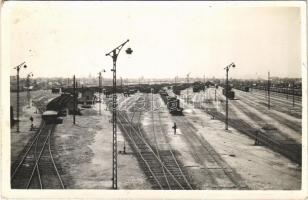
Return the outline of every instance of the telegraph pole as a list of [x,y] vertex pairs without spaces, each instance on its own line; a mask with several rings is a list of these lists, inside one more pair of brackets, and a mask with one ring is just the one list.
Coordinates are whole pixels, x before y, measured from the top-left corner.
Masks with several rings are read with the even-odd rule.
[[99,80],[99,115],[101,115],[101,72],[99,72],[99,78],[98,76]]
[[216,94],[216,87],[215,90],[215,101],[217,101]]
[[75,124],[75,120],[76,108],[76,85],[75,74],[73,77],[73,96],[74,100],[73,107],[74,105],[73,114],[73,124]]
[[17,124],[16,129],[17,127],[17,134],[19,131],[19,72],[21,67],[22,67],[26,68],[27,66],[26,67],[25,62],[22,63],[14,68],[15,69],[17,70],[17,76],[16,74],[17,82],[17,106],[16,110],[17,120],[16,119]]
[[226,71],[226,84],[225,88],[226,104],[226,111],[225,126],[225,130],[228,130],[228,93],[229,95],[228,88],[229,90],[228,86],[229,82],[228,84],[228,75],[230,67],[233,67],[234,69],[235,65],[236,64],[232,63],[223,69],[227,70]]
[[190,73],[188,73],[187,76],[187,85],[188,83],[187,91],[187,95],[186,100],[188,105],[188,96],[189,82],[189,77]]
[[203,76],[203,82],[205,86],[205,73]]
[[295,105],[295,100],[294,96],[295,92],[294,94],[295,87],[295,83],[293,80],[292,88],[293,102],[293,109]]
[[33,74],[32,72],[28,74],[27,77],[27,96],[29,109],[31,107],[30,102],[30,97],[31,99],[30,92],[30,77],[34,75]]
[[[117,58],[121,50],[126,43],[130,41],[128,40],[126,40],[126,41],[105,55],[111,57],[113,61],[113,67],[111,70],[113,73],[113,100],[112,113],[113,133],[113,156],[112,183],[112,187],[113,189],[117,189],[117,125],[116,127],[117,121],[117,105],[116,86],[116,64]],[[133,52],[132,51],[129,47],[126,51],[127,54],[131,54]]]
[[270,72],[268,72],[268,109],[270,109]]
[[140,86],[141,82],[140,84],[141,79],[139,77],[138,82],[139,88],[140,90]]

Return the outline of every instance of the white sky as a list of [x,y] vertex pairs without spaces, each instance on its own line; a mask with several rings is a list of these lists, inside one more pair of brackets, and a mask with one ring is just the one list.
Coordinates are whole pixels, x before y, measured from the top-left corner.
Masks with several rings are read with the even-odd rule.
[[[10,28],[6,27],[10,35],[10,56],[11,68],[26,60],[29,69],[23,70],[22,75],[31,72],[37,77],[71,77],[74,73],[78,77],[96,76],[99,70],[105,68],[107,72],[104,76],[111,77],[112,59],[104,55],[129,38],[130,40],[120,54],[117,63],[118,77],[129,78],[135,78],[143,76],[147,78],[172,78],[176,76],[184,77],[187,73],[191,72],[191,77],[214,77],[225,77],[224,67],[232,62],[236,64],[236,68],[230,70],[230,77],[238,78],[266,77],[269,69],[272,76],[291,77],[301,77],[300,9],[296,7],[252,7],[210,6],[209,2],[6,2],[3,9],[8,12]],[[130,46],[134,52],[130,57],[123,51]],[[11,70],[11,75],[16,75],[16,70]]]

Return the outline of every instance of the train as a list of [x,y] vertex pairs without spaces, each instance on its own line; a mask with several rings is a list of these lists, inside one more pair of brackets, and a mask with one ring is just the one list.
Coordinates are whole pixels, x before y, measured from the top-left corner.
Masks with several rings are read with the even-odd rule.
[[175,96],[169,96],[167,92],[164,90],[162,90],[159,92],[165,104],[166,104],[169,111],[172,115],[180,115],[184,114],[181,112],[183,112],[183,108],[180,107],[180,100]]
[[[293,92],[295,96],[302,96],[302,88],[294,88],[294,91],[293,88],[279,87],[270,87],[270,91],[273,92],[281,93],[286,94],[293,95]],[[268,91],[268,87],[266,86],[252,86],[253,89],[263,90]]]
[[61,124],[63,122],[63,118],[58,115],[60,114],[56,111],[50,110],[48,110],[44,112],[43,111],[42,118],[45,122],[47,124]]
[[174,94],[179,95],[180,95],[182,89],[183,90],[184,90],[190,87],[190,85],[186,83],[185,84],[181,84],[172,86],[172,90]]
[[205,88],[205,84],[204,84],[201,82],[194,82],[193,85],[193,92],[200,92],[202,89],[204,92]]
[[80,112],[77,108],[76,110],[74,109],[73,104],[74,104],[73,99],[74,97],[69,93],[62,93],[61,95],[49,101],[46,107],[46,111],[42,113],[42,118],[45,122],[47,124],[55,124],[62,123],[63,120],[62,117],[67,115],[67,108],[71,114],[73,109],[75,111],[75,114],[80,114]]
[[249,86],[239,85],[234,85],[233,88],[246,92],[249,92],[250,91],[250,87]]
[[[231,90],[233,89],[229,89],[227,93],[227,97],[230,99],[234,99],[235,97],[235,92]],[[223,95],[226,96],[226,91],[223,87]]]

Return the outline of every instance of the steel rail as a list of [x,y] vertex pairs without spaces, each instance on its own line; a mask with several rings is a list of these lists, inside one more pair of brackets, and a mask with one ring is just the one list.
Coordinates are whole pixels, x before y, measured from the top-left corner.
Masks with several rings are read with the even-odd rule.
[[[160,155],[159,150],[156,134],[155,129],[154,114],[153,106],[154,102],[152,102],[152,111],[151,109],[152,122],[153,126],[152,127],[154,138],[156,150],[158,158],[163,162]],[[171,189],[170,184],[167,177],[166,173],[163,166],[161,166],[162,168],[163,173],[167,184],[169,189]],[[139,121],[140,123],[141,119],[139,116]],[[152,98],[152,101],[154,101],[154,98]],[[141,112],[140,115],[141,117]],[[139,122],[138,124],[140,124]]]
[[[204,138],[199,136],[195,134],[194,133],[195,138],[199,140],[201,145],[202,145],[213,159],[218,165],[219,166],[220,166],[224,173],[237,188],[240,188],[240,184],[234,180],[234,178],[226,171],[225,167],[221,166],[221,162],[218,161],[214,155],[213,155],[211,150],[204,144],[205,140]],[[183,122],[182,124],[187,128],[191,130],[193,132],[192,128],[189,126],[187,122]],[[188,137],[184,134],[186,138],[190,138]]]
[[[226,168],[222,166],[221,165],[221,162],[217,160],[216,156],[213,155],[211,150],[204,144],[205,139],[202,137],[200,137],[196,135],[196,137],[203,141],[202,143],[201,141],[202,146],[209,152],[209,156],[210,154],[211,156],[215,161],[221,168],[226,176],[230,179],[235,186],[237,186],[237,188],[241,188],[240,184],[235,180],[234,179],[230,174],[230,173],[226,171]],[[231,168],[230,169],[233,171]]]
[[33,144],[37,141],[39,136],[41,135],[42,131],[45,127],[46,126],[44,121],[43,123],[42,121],[42,126],[39,130],[39,131],[36,135],[34,139],[27,150],[22,158],[22,159],[17,166],[14,171],[11,177],[11,181],[12,180],[14,179],[16,174],[19,169],[19,168],[22,164],[27,156],[29,152],[33,146]]
[[[170,144],[171,143],[167,142],[169,150],[177,166],[180,171],[180,172],[186,183],[192,191],[192,189],[193,189],[189,182],[188,181],[182,170],[179,165],[179,163],[178,163],[174,154],[171,149],[172,149]],[[156,114],[158,114],[159,122],[160,131],[167,141],[166,135],[164,134],[163,133],[162,125],[161,116],[160,117],[159,113]]]
[[[198,163],[203,163],[201,159],[199,154],[195,153],[198,151],[194,148],[196,147],[192,145],[190,145],[194,151],[191,151],[194,158],[200,162]],[[210,171],[208,171],[209,174],[211,178],[211,181],[217,186],[215,187],[221,189],[221,185],[220,187],[218,182],[214,177],[213,173]],[[188,137],[184,134],[183,134],[185,139],[188,141],[189,141],[190,144],[194,143],[193,142],[190,137]],[[202,173],[206,173],[204,172],[202,171]]]
[[[277,103],[278,104],[283,104],[287,105],[291,107],[290,105],[287,104],[292,104],[292,101],[291,96],[289,100],[287,100],[283,97],[281,96],[277,96],[273,95],[271,98],[271,102],[273,101]],[[266,98],[265,95],[259,92],[254,92],[256,93],[252,93],[252,97],[253,96],[257,99],[259,99],[263,101],[263,100],[267,100],[267,96]],[[302,106],[301,100],[297,99],[295,103],[295,105],[300,106],[298,107]],[[239,93],[244,95],[248,95],[250,94],[243,91],[239,90],[236,91],[239,92]]]
[[[40,187],[41,190],[43,188],[41,178],[39,169],[39,165],[37,165],[36,169],[38,176]],[[36,162],[38,158],[37,156],[37,152],[38,140],[36,140],[36,143],[34,151],[34,155]]]
[[138,129],[138,133],[139,137],[146,145],[154,155],[161,165],[162,167],[166,169],[166,170],[176,183],[183,189],[185,189],[177,180],[174,176],[165,165],[157,156],[151,147],[146,141],[144,137],[142,136],[140,126],[139,124]]
[[65,187],[63,183],[63,181],[55,164],[53,156],[51,151],[51,147],[50,140],[51,142],[50,137],[48,143],[48,148],[51,160],[55,170],[57,174],[59,180],[61,184],[62,189],[65,189]]
[[[298,163],[302,162],[301,161],[301,159],[297,158],[297,155],[296,155],[298,152],[296,150],[288,148],[287,149],[285,148],[283,143],[280,141],[276,139],[272,138],[268,135],[261,132],[259,132],[258,137],[258,141],[259,139],[260,143],[265,145],[266,146],[267,146],[274,151],[279,153]],[[255,136],[254,131],[249,132],[245,129],[242,129],[245,125],[243,120],[239,120],[235,121],[231,120],[230,123],[233,127],[235,127],[240,124],[241,129],[239,129],[238,130],[251,138],[256,139],[256,134]],[[216,118],[219,119],[219,113],[217,113]],[[252,103],[252,100],[245,99],[248,101]],[[281,121],[279,119],[275,118],[277,121]],[[253,103],[253,105],[258,105],[255,103]],[[207,111],[203,110],[203,111],[207,113]],[[221,92],[220,95],[222,95]],[[286,137],[288,136],[283,136]]]
[[28,181],[28,185],[27,183],[26,187],[28,189],[30,185],[34,175],[35,170],[37,166],[43,152],[46,146],[46,144],[48,140],[49,139],[51,134],[51,130],[49,130],[49,133],[46,138],[43,144],[43,146],[39,154],[38,158],[35,163],[35,165],[33,169],[30,177]]
[[[150,145],[146,142],[144,138],[138,130],[132,125],[131,124],[132,130],[133,128],[136,132],[137,130],[137,135],[143,142],[153,154],[154,156],[158,161],[166,170],[178,185],[183,189],[185,189],[178,181],[174,176],[164,164],[165,163],[162,163],[154,152]],[[120,114],[123,118],[123,119],[129,123],[129,121],[124,117]]]
[[[138,126],[138,130],[133,126],[132,121],[129,121],[119,110],[118,112],[119,116],[123,118],[129,125],[130,123],[131,130],[134,129],[137,134],[135,135],[139,137],[139,138],[146,146],[154,156],[157,160],[161,166],[163,166],[173,179],[182,189],[185,189],[177,180],[174,176],[168,169],[160,160],[155,153],[151,147],[145,140],[141,133],[140,126]],[[141,157],[145,162],[149,169],[149,167],[150,167],[139,151],[140,151],[136,143],[130,135],[129,136],[130,138],[134,143],[136,147],[136,149],[140,155]],[[124,127],[121,121],[119,119],[120,125]],[[136,109],[135,108],[133,114],[133,116],[135,111],[136,113]],[[138,100],[140,97],[139,95]],[[155,177],[156,179],[156,176],[152,176]],[[133,120],[133,118],[130,119]],[[163,187],[160,188],[163,189]],[[141,117],[140,115],[139,117]],[[157,179],[156,181],[158,181]],[[141,111],[140,112],[141,114]]]
[[[122,124],[121,120],[119,120],[119,124],[123,127],[123,130],[125,130],[130,139],[133,143],[135,147],[136,151],[137,151],[141,158],[144,162],[145,163],[149,170],[152,175],[152,176],[157,183],[161,189],[163,189],[162,185],[161,185],[156,176],[152,170],[150,166],[144,158],[140,151],[140,150],[137,145],[133,138],[132,137],[130,133],[128,133],[128,132],[124,127],[123,122]],[[124,118],[121,114],[122,113],[118,112],[119,116],[122,116]],[[132,127],[131,128],[132,130]]]

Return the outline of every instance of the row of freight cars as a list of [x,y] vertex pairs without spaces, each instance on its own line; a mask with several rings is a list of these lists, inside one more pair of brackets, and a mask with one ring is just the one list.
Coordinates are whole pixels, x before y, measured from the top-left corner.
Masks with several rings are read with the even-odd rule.
[[190,87],[190,84],[185,83],[185,84],[174,85],[172,88],[173,93],[177,95],[180,95],[181,94],[181,90],[184,90]]
[[183,110],[184,109],[180,107],[180,100],[175,96],[169,96],[167,92],[163,89],[159,91],[160,94],[170,113],[174,115],[182,115]]
[[194,83],[193,84],[193,92],[200,92],[201,90],[204,91],[205,89],[205,85],[197,82],[196,82]]
[[246,92],[249,92],[250,90],[251,89],[247,86],[241,85],[233,85],[232,87],[239,90]]
[[67,109],[69,110],[69,114],[74,114],[72,113],[79,114],[81,113],[79,111],[74,105],[74,98],[72,94],[68,93],[62,93],[61,95],[49,101],[46,107],[46,111],[42,114],[42,118],[46,123],[47,124],[57,124],[62,123],[62,117],[67,115],[66,111]]
[[192,86],[193,90],[193,92],[198,92],[203,91],[207,88],[212,87],[210,86],[215,86],[215,84],[209,81],[205,82],[205,83],[200,81],[196,81],[198,82],[195,82],[191,84],[187,83],[183,84],[175,85],[172,87],[173,91],[176,95],[180,95],[182,89],[183,90],[184,90]]
[[[292,95],[294,94],[296,96],[302,96],[302,88],[294,88],[294,89],[291,87],[287,88],[283,87],[285,88],[279,87],[270,87],[270,91],[273,92],[281,93],[286,94]],[[253,89],[263,90],[268,91],[268,87],[266,86],[252,86]]]

